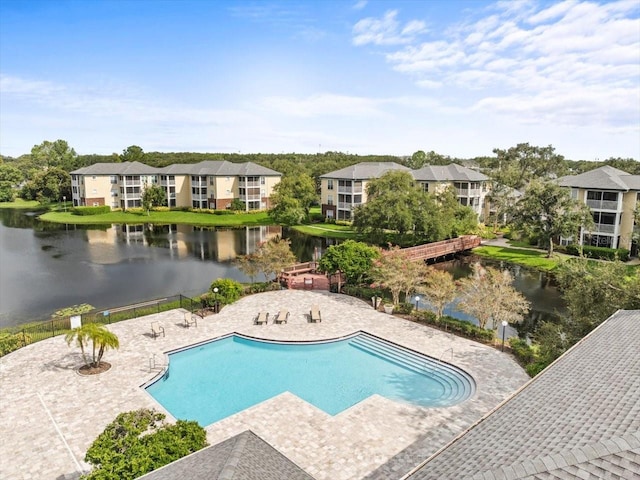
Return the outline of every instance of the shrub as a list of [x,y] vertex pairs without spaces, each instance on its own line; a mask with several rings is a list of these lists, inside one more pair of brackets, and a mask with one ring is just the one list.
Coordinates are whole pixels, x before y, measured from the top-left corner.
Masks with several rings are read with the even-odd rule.
[[215,215],[233,215],[237,212],[230,210],[213,210],[209,212],[213,213]]
[[171,208],[166,206],[156,206],[150,209],[153,211],[160,212],[167,212],[171,211]]
[[216,300],[223,304],[230,304],[238,300],[244,294],[244,288],[242,284],[235,280],[231,279],[222,278],[214,281],[210,287],[210,292],[214,292],[214,288],[218,288],[217,294],[213,294]]
[[86,207],[75,207],[71,208],[71,213],[75,215],[84,216],[96,215],[100,214],[109,213],[111,212],[111,206],[88,206]]
[[416,312],[416,317],[420,322],[432,325],[436,325],[454,333],[486,343],[492,342],[494,338],[494,334],[493,330],[483,329],[469,322],[457,319],[447,316],[442,316],[438,322],[435,313],[431,311],[428,310]]
[[251,294],[280,290],[281,288],[280,284],[276,282],[266,281],[268,282],[260,282],[254,283],[245,287],[245,294]]
[[[614,261],[617,259],[624,262],[628,261],[629,257],[629,250],[620,248],[621,249],[617,249],[602,247],[590,246],[582,246],[582,252],[585,257],[590,258]],[[571,244],[566,246],[566,251],[568,254],[577,256],[580,255],[580,245]]]
[[30,338],[27,336],[23,337],[23,334],[19,333],[15,334],[6,333],[2,332],[4,333],[0,333],[0,356],[3,356],[22,347],[24,345],[30,343]]
[[86,452],[85,460],[96,468],[82,478],[86,480],[119,479],[134,479],[207,446],[205,430],[197,422],[180,420],[171,425],[163,422],[165,415],[151,410],[143,409],[119,414],[94,441]]
[[396,307],[396,312],[400,314],[410,314],[414,310],[414,306],[412,303],[406,302],[400,302]]
[[525,340],[516,337],[509,339],[509,344],[512,352],[520,364],[525,366],[529,364],[534,361],[535,357],[535,353],[534,351]]
[[140,214],[142,213],[146,214],[146,210],[141,207],[129,207],[131,208],[127,208],[126,211],[128,213]]

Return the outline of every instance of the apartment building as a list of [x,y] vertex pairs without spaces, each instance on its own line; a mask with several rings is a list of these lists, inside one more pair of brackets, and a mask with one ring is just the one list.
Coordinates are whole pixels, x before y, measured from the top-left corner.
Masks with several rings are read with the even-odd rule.
[[417,183],[421,185],[425,191],[431,192],[436,194],[443,191],[447,188],[453,188],[459,203],[462,205],[472,208],[479,218],[484,218],[487,207],[486,196],[490,188],[490,184],[489,177],[479,172],[453,163],[445,166],[426,165],[417,170],[413,170],[412,173]]
[[348,220],[352,219],[352,210],[358,205],[366,203],[366,184],[372,179],[377,178],[392,170],[408,171],[422,187],[426,191],[437,193],[448,187],[453,188],[460,203],[470,207],[482,218],[486,204],[485,198],[489,188],[489,178],[483,174],[462,166],[455,164],[444,166],[425,166],[417,170],[412,170],[407,167],[391,162],[364,162],[339,170],[321,175],[321,197],[322,213],[324,217]]
[[409,168],[393,162],[363,162],[319,176],[321,180],[321,201],[322,215],[326,218],[345,220],[352,220],[352,210],[359,205],[366,203],[366,184],[372,179],[377,178],[390,171],[397,170],[411,172]]
[[270,208],[270,199],[274,186],[280,181],[281,173],[253,163],[236,163],[225,161],[204,161],[196,164],[175,164],[160,168],[151,167],[139,162],[109,163],[98,163],[71,172],[72,182],[72,198],[75,206],[96,206],[107,205],[111,207],[124,209],[141,206],[142,192],[150,185],[158,185],[165,189],[168,207],[181,207],[225,209],[236,199],[244,202],[247,211]]
[[[571,189],[571,196],[587,205],[591,210],[595,225],[594,229],[588,231],[581,229],[579,244],[614,248],[622,248],[629,249],[634,256],[638,254],[638,245],[640,233],[640,226],[635,222],[634,213],[640,199],[640,175],[632,175],[618,169],[608,166],[604,166],[578,175],[561,177],[558,181],[560,185]],[[563,239],[560,244],[572,243],[573,239]]]

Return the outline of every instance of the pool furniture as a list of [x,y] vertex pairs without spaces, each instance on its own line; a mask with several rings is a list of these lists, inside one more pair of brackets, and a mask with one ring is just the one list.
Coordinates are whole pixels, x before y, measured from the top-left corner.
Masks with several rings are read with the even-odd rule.
[[197,319],[196,315],[195,315],[190,312],[185,312],[184,317],[184,326],[187,328],[191,326],[191,325],[195,325],[197,328]]
[[289,311],[285,309],[279,311],[275,319],[274,318],[274,323],[278,324],[279,323],[287,323],[289,316]]
[[254,323],[258,325],[263,324],[268,324],[269,314],[268,312],[261,311],[256,318],[255,317]]
[[315,323],[317,322],[321,322],[321,314],[318,305],[312,305],[310,312],[310,321]]
[[161,333],[163,337],[165,336],[165,332],[164,327],[163,327],[156,321],[155,321],[151,323],[151,325],[152,335],[154,339]]

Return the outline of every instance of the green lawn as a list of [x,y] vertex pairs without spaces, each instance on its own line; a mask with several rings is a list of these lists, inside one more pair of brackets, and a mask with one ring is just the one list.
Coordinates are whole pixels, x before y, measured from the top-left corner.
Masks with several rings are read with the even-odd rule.
[[358,234],[351,226],[331,224],[332,223],[321,223],[323,224],[305,225],[300,225],[292,227],[295,230],[308,235],[340,239],[358,239]]
[[520,248],[513,248],[493,246],[481,246],[472,250],[473,253],[486,258],[509,262],[540,270],[547,271],[553,270],[568,256],[560,254],[554,254],[552,258],[546,258],[546,252],[541,250],[536,250]]
[[12,202],[0,202],[0,208],[15,209],[32,209],[41,207],[46,208],[38,202],[34,200],[35,201],[26,201],[22,199],[18,198]]
[[217,215],[205,213],[199,213],[178,211],[158,212],[151,211],[149,216],[145,213],[113,212],[103,214],[86,216],[74,215],[69,212],[48,212],[40,216],[41,220],[57,223],[74,224],[107,224],[111,223],[130,224],[152,223],[157,224],[181,224],[215,226],[240,226],[263,225],[273,225],[274,223],[266,212],[252,213],[244,213],[228,215]]

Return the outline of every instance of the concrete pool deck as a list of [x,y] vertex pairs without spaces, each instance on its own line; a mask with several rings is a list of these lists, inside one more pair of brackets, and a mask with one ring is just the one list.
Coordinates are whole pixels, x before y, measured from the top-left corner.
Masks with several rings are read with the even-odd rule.
[[[114,324],[109,327],[120,339],[120,350],[106,352],[104,360],[112,364],[111,371],[94,377],[81,377],[75,370],[82,362],[79,350],[67,346],[62,336],[36,343],[0,358],[0,478],[23,479],[50,479],[77,478],[82,470],[89,467],[82,461],[88,446],[119,413],[141,408],[161,408],[140,386],[156,376],[160,370],[150,368],[150,359],[164,363],[164,352],[234,332],[273,340],[314,340],[340,337],[362,330],[458,366],[474,377],[477,389],[474,396],[459,405],[446,408],[426,408],[397,403],[376,395],[332,417],[288,392],[206,427],[209,443],[213,445],[244,431],[250,429],[318,480],[332,479],[399,478],[491,410],[528,380],[528,375],[508,356],[495,349],[396,317],[374,311],[370,305],[352,297],[324,292],[284,290],[245,297],[214,315],[198,321],[197,327],[183,328],[183,310],[174,310]],[[307,318],[311,304],[318,304],[322,314],[322,323],[308,323]],[[274,325],[271,320],[282,307],[290,311],[289,323]],[[253,325],[252,320],[261,309],[270,312],[269,325]],[[155,319],[165,328],[166,336],[152,339],[150,324]]]

